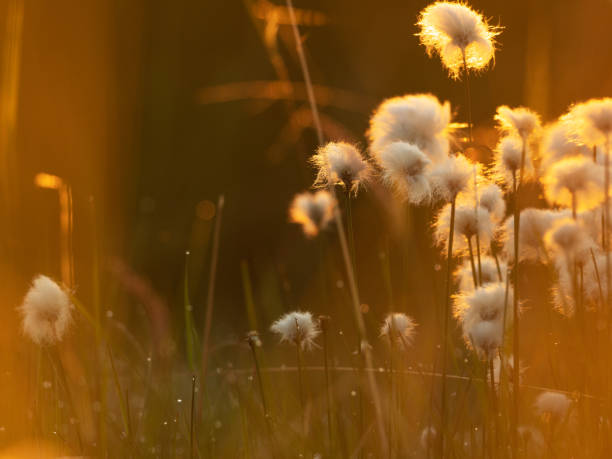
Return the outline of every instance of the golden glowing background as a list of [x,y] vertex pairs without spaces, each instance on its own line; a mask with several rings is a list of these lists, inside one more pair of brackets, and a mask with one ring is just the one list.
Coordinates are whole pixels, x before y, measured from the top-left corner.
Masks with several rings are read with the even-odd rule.
[[[296,306],[349,318],[348,294],[342,284],[342,265],[334,244],[324,247],[328,262],[330,305],[321,304],[319,244],[304,239],[297,227],[287,224],[287,207],[293,195],[311,185],[313,174],[304,164],[317,144],[286,11],[265,0],[55,0],[0,0],[0,323],[0,426],[26,430],[28,394],[21,382],[30,378],[27,347],[20,333],[16,310],[33,276],[42,273],[61,278],[60,205],[57,179],[36,175],[42,172],[56,176],[72,188],[74,283],[78,297],[90,306],[93,296],[95,244],[100,250],[101,310],[128,325],[136,336],[149,336],[142,304],[154,293],[174,343],[165,343],[182,354],[184,251],[191,251],[190,284],[198,330],[203,322],[212,228],[218,196],[225,195],[212,342],[219,344],[250,329],[245,303],[254,302],[256,323],[262,331],[280,313]],[[415,36],[416,15],[428,2],[400,0],[297,0],[298,16],[327,139],[348,140],[366,146],[364,134],[372,110],[386,97],[412,92],[431,92],[452,103],[458,121],[465,121],[463,85],[448,80],[437,59],[429,59]],[[497,105],[527,105],[551,121],[575,101],[612,94],[611,1],[527,0],[472,1],[473,6],[504,27],[494,68],[473,80],[473,102],[477,141],[492,146],[495,142],[492,117]],[[404,264],[396,249],[413,236],[423,252],[428,252],[429,236],[403,226],[388,192],[376,186],[360,197],[354,209],[359,283],[374,326],[391,302],[414,315],[421,325],[423,349],[427,349],[431,278],[427,280],[416,256]],[[393,297],[389,297],[381,275],[380,254],[391,254]],[[541,299],[546,293],[529,281],[524,295]],[[537,330],[537,314],[526,325],[526,343]],[[254,295],[246,301],[242,282],[248,276]],[[422,221],[426,212],[416,212],[415,221]],[[0,430],[0,445],[8,442]]]

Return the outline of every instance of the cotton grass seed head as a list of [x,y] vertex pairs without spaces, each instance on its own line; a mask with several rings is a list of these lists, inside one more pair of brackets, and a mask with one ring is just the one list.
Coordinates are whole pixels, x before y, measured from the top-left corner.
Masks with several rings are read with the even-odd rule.
[[314,193],[306,192],[296,195],[293,200],[289,209],[290,221],[302,225],[303,231],[307,237],[314,237],[318,235],[320,231],[326,228],[334,216],[336,202],[332,195],[327,191],[321,190]]
[[572,403],[570,398],[566,394],[548,391],[547,392],[543,392],[538,395],[534,403],[534,409],[537,415],[556,420],[563,420],[566,416]]
[[[508,313],[511,308],[506,305],[512,305],[513,293],[512,289],[509,285],[506,292],[506,282],[491,282],[467,293],[459,295],[455,298],[454,311],[454,316],[462,323],[463,327],[468,333],[476,323],[484,321],[497,321],[502,322],[505,309]],[[508,324],[511,317],[507,313],[506,321]]]
[[590,146],[604,144],[610,141],[610,137],[612,134],[612,98],[603,98],[599,99],[592,99],[584,103],[574,105],[570,110],[568,115],[573,121],[575,130],[580,139],[586,144]]
[[479,205],[488,211],[493,221],[498,222],[504,218],[506,210],[506,205],[501,187],[493,183],[488,183],[478,187],[479,201]]
[[364,159],[356,147],[348,143],[342,142],[330,142],[319,148],[316,154],[312,157],[310,161],[317,169],[317,176],[314,185],[316,187],[325,187],[338,185],[356,194],[359,187],[367,181],[371,174],[371,167]]
[[[492,283],[501,282],[505,282],[507,271],[507,265],[505,261],[501,260],[499,262],[499,272],[494,258],[489,256],[481,255],[481,285],[484,286]],[[466,260],[456,269],[455,276],[459,284],[459,291],[462,293],[468,293],[474,291],[474,284],[471,264],[470,260]],[[500,271],[501,273],[501,280],[500,277]]]
[[561,159],[573,157],[582,157],[591,158],[592,154],[592,150],[581,142],[576,133],[576,128],[572,126],[572,121],[566,117],[561,118],[560,120],[546,127],[542,139],[540,151],[542,156],[542,168],[547,169]]
[[405,142],[398,141],[388,145],[377,158],[382,170],[384,182],[388,184],[404,199],[413,204],[427,203],[431,197],[431,187],[428,175],[427,175],[431,162],[418,146]]
[[547,171],[542,180],[546,198],[549,203],[571,208],[574,204],[577,211],[589,210],[600,205],[604,197],[604,170],[602,166],[583,156],[576,156],[563,159],[553,164]]
[[22,316],[22,325],[24,333],[35,343],[39,345],[51,345],[61,341],[72,323],[72,312],[73,306],[66,292],[53,280],[43,275],[39,275],[33,281],[19,309]]
[[[566,210],[559,211],[544,209],[528,208],[521,211],[519,237],[519,261],[545,262],[548,261],[548,256],[544,242],[544,238],[546,234],[553,226],[557,220],[567,218],[571,214]],[[511,262],[514,258],[514,219],[511,215],[505,222],[506,237],[505,242],[505,251]]]
[[563,255],[568,262],[583,265],[591,259],[590,250],[595,248],[595,245],[589,236],[583,224],[579,221],[569,218],[566,218],[555,221],[551,228],[547,231],[544,237],[544,243],[547,248],[554,256]]
[[503,327],[501,322],[497,321],[481,321],[475,323],[468,327],[464,327],[464,336],[466,340],[478,353],[480,355],[486,358],[490,358],[496,353],[498,348],[502,346],[503,340]]
[[284,315],[273,323],[270,327],[271,331],[279,335],[281,342],[288,342],[305,349],[310,349],[315,344],[314,339],[321,333],[310,312],[293,311]]
[[465,65],[468,69],[476,71],[483,70],[493,61],[495,50],[495,38],[502,30],[498,27],[490,26],[480,13],[475,11],[465,4],[453,2],[436,2],[421,11],[417,24],[420,28],[418,35],[421,43],[426,47],[427,52],[430,57],[435,53],[439,55],[443,64],[448,70],[452,78],[459,78]]
[[[494,226],[488,211],[482,207],[474,208],[473,203],[462,203],[456,206],[455,212],[453,253],[458,255],[465,254],[469,248],[467,240],[473,238],[478,234],[481,246],[486,247],[490,243],[494,230]],[[446,204],[439,212],[434,222],[434,237],[438,245],[445,249],[448,243],[451,215],[451,204]],[[472,245],[476,242],[472,240]]]
[[404,350],[412,344],[416,328],[416,322],[409,316],[403,313],[392,313],[387,315],[380,329],[380,336],[388,339],[395,345]]
[[448,153],[449,145],[449,125],[451,118],[450,104],[446,102],[442,103],[434,96],[429,94],[416,94],[391,98],[384,101],[376,110],[370,120],[370,127],[368,133],[371,154],[376,158],[382,153],[383,149],[391,143],[399,141],[408,143],[418,146],[427,156],[433,162],[443,161]]
[[473,165],[464,155],[457,155],[455,156],[450,156],[442,162],[434,166],[431,171],[430,178],[435,196],[447,202],[450,202],[455,199],[459,193],[468,189],[473,173]]
[[529,137],[540,129],[540,118],[538,114],[527,108],[523,107],[511,108],[507,106],[499,106],[497,110],[495,118],[502,133],[510,135],[515,135],[526,141]]

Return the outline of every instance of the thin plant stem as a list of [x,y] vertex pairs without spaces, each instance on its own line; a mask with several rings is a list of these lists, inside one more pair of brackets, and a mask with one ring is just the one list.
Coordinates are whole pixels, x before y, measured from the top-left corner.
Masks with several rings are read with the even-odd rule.
[[[306,86],[309,103],[311,110],[319,144],[322,145],[324,140],[323,133],[309,70],[298,29],[292,0],[286,0],[288,10],[300,64]],[[342,217],[336,210],[334,217],[339,238],[348,279],[354,313],[361,344],[362,341],[366,341],[367,336],[365,325],[360,307],[359,295],[356,281],[352,267],[351,259],[343,228]],[[382,445],[386,444],[385,432],[380,397],[376,380],[372,374],[368,374],[367,378],[375,409],[376,423],[380,441]],[[370,350],[366,348],[364,353],[366,366],[371,366],[373,362]],[[330,185],[328,191],[335,197],[334,187]]]
[[192,374],[191,400],[190,413],[190,459],[193,459],[195,456],[195,428],[196,430],[195,421],[195,398],[196,376]]
[[452,270],[452,256],[455,220],[456,197],[452,198],[451,205],[451,214],[448,243],[446,280],[445,293],[445,303],[443,313],[443,335],[442,358],[441,404],[441,428],[438,443],[438,447],[440,452],[439,457],[444,458],[445,448],[445,439],[447,426],[446,393],[448,341],[451,292]]
[[472,248],[471,238],[466,236],[468,247],[470,261],[473,280],[475,290],[478,286],[478,278],[474,261],[473,246]]
[[[519,198],[518,194],[519,186],[517,183],[516,171],[513,171],[514,218],[514,273],[513,310],[513,354],[514,362],[512,375],[513,387],[513,393],[511,443],[512,455],[513,459],[517,459],[518,455],[517,445],[518,441],[519,407],[520,391],[519,382],[519,364],[520,360],[519,333],[519,306],[518,302],[519,294],[518,284],[519,278],[519,242],[520,220]],[[523,169],[525,152],[525,142],[523,142],[520,177],[522,182]]]
[[262,374],[256,349],[256,341],[251,339],[247,341],[251,349],[254,362],[260,393],[266,426],[267,433],[272,455],[272,457],[275,457],[275,446],[273,430],[272,431],[271,417],[268,409],[263,382]]
[[332,400],[330,383],[329,360],[329,338],[328,334],[329,330],[329,318],[325,317],[320,317],[320,324],[323,337],[323,352],[324,356],[325,378],[326,401],[328,430],[329,453],[333,456],[333,440],[332,407]]
[[465,51],[462,51],[464,81],[465,93],[467,109],[468,117],[469,139],[470,144],[474,143],[473,142],[473,127],[472,118],[471,97],[471,93],[469,76],[469,72],[467,66]]
[[[495,441],[495,444],[493,457],[497,457],[497,454],[499,450],[500,438],[500,434],[498,412],[497,396],[495,386],[493,359],[494,358],[489,357],[488,359],[491,387],[491,397],[493,420],[493,427],[495,431],[494,437]],[[500,374],[501,376],[502,368],[500,364]],[[501,390],[501,384],[500,386],[500,392]]]
[[305,401],[304,390],[303,375],[302,366],[301,345],[301,341],[296,344],[296,350],[298,373],[298,384],[299,396],[301,412],[301,418],[302,432],[305,437],[306,434],[305,411]]
[[210,267],[207,296],[207,301],[205,321],[203,334],[202,355],[202,363],[200,383],[202,391],[200,399],[200,410],[201,408],[201,402],[204,396],[209,353],[209,341],[214,304],[214,292],[218,259],[220,231],[224,204],[224,195],[218,197],[217,212],[213,236],[211,263]]

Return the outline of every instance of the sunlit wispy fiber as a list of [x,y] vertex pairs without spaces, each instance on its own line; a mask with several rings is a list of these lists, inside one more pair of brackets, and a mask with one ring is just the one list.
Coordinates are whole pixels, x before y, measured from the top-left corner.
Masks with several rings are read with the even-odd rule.
[[[499,281],[505,282],[507,271],[507,265],[505,261],[500,261],[499,271],[494,258],[487,256],[481,256],[481,275],[478,283],[483,286],[490,283],[501,282]],[[474,285],[472,268],[470,260],[465,260],[462,265],[460,265],[454,273],[459,285],[459,292],[470,292],[474,290]]]
[[421,28],[418,35],[422,44],[426,47],[427,53],[431,56],[435,53],[439,55],[443,64],[448,70],[452,78],[459,78],[464,67],[476,71],[486,68],[494,60],[495,46],[495,37],[501,32],[501,28],[489,25],[483,16],[465,4],[452,2],[437,2],[425,8],[420,14],[417,25]]
[[589,146],[604,145],[610,142],[610,137],[612,134],[612,98],[602,98],[600,99],[591,99],[586,102],[574,105],[570,110],[568,116],[572,121],[573,126],[580,139]]
[[510,135],[515,135],[524,140],[528,139],[532,135],[538,132],[541,127],[539,115],[530,109],[522,107],[511,108],[505,105],[497,108],[495,119],[498,123],[499,128],[502,133]]
[[449,125],[451,118],[451,111],[449,102],[440,103],[435,96],[428,94],[415,94],[387,99],[377,108],[370,120],[370,127],[368,133],[371,154],[376,157],[382,153],[383,149],[391,143],[399,141],[410,143],[419,147],[432,161],[436,162],[444,160],[449,151]]
[[360,186],[364,184],[368,180],[371,175],[371,167],[355,146],[345,142],[330,142],[318,149],[316,154],[312,157],[310,161],[317,169],[317,176],[314,185],[316,187],[325,187],[338,185],[356,194]]
[[496,181],[508,188],[512,188],[515,178],[519,181],[521,166],[523,166],[523,172],[524,176],[530,177],[533,171],[529,144],[525,144],[525,154],[523,159],[523,142],[521,137],[510,135],[502,138],[496,146],[494,160],[492,170]]
[[[479,207],[475,209],[473,204],[466,202],[461,202],[456,206],[455,213],[453,254],[465,254],[469,247],[468,241],[475,242],[472,240],[478,233],[482,247],[487,246],[490,242],[494,232],[494,226],[489,213],[486,209]],[[439,211],[434,223],[434,237],[438,245],[446,248],[448,241],[451,217],[451,204],[447,204]]]
[[468,189],[473,172],[473,165],[464,155],[457,155],[455,156],[450,156],[444,161],[434,166],[431,171],[430,178],[435,197],[444,201],[450,202],[456,199],[459,193]]
[[281,342],[288,342],[305,349],[311,349],[315,343],[315,338],[321,333],[316,321],[313,318],[311,312],[294,311],[284,315],[278,319],[271,325],[270,330],[279,335]]
[[380,328],[380,336],[389,340],[394,346],[398,346],[399,349],[407,349],[413,342],[417,324],[411,317],[403,313],[390,313],[385,318]]
[[563,159],[553,164],[547,171],[542,179],[545,195],[549,203],[570,208],[576,211],[588,210],[600,205],[603,201],[604,195],[603,183],[604,179],[604,167],[583,156],[576,156]]
[[[520,238],[519,249],[519,261],[548,262],[548,256],[544,242],[544,236],[552,227],[555,221],[571,216],[570,211],[564,210],[558,211],[546,209],[527,208],[521,211],[521,223],[519,231]],[[506,254],[510,260],[514,260],[514,251],[513,247],[514,241],[514,217],[510,216],[505,222],[506,235],[505,242],[505,250]]]
[[585,265],[591,258],[591,250],[596,249],[596,245],[588,234],[582,222],[571,218],[557,219],[544,236],[544,243],[548,250],[554,256],[560,255],[564,256],[569,264],[579,263],[581,265]]
[[393,142],[384,148],[380,154],[376,158],[382,170],[382,175],[384,182],[391,186],[398,194],[402,198],[413,204],[427,203],[431,198],[432,191],[428,173],[431,162],[418,146],[405,142]]
[[506,292],[506,282],[492,282],[488,284],[468,292],[459,294],[455,297],[454,310],[454,316],[459,320],[467,334],[476,323],[483,321],[504,321],[504,309],[507,313],[506,324],[511,323],[512,317],[511,311],[509,306],[512,302],[512,289],[510,286]]
[[478,197],[479,195],[478,203],[480,206],[488,211],[491,217],[495,222],[499,222],[505,217],[506,209],[506,203],[501,188],[497,185],[493,183],[486,183],[478,186]]
[[23,332],[35,343],[41,345],[52,345],[62,340],[72,323],[72,312],[73,306],[66,292],[55,282],[47,276],[39,275],[33,281],[19,309],[21,313]]
[[296,195],[291,204],[289,211],[290,222],[301,224],[305,235],[309,237],[314,237],[333,220],[336,203],[335,198],[327,191],[321,190],[314,193],[306,192]]
[[558,161],[565,158],[572,157],[592,157],[592,150],[580,141],[576,133],[576,129],[572,125],[572,121],[566,117],[562,117],[559,121],[549,125],[544,129],[541,143],[540,152],[542,159],[542,167],[546,169]]
[[571,407],[572,401],[567,395],[556,392],[547,391],[539,394],[534,402],[534,409],[537,415],[556,419],[558,421],[563,420]]

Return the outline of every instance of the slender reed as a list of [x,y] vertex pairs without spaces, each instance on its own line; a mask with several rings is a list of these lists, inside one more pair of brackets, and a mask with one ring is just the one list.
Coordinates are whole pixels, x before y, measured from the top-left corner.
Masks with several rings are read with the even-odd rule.
[[327,316],[319,316],[319,322],[323,337],[323,353],[324,357],[325,379],[326,403],[327,415],[329,451],[331,455],[333,455],[334,447],[333,441],[332,406],[332,397],[330,383],[329,358],[329,324],[330,318]]
[[445,458],[445,439],[447,432],[446,382],[447,368],[448,342],[450,312],[452,273],[452,256],[455,220],[456,197],[453,197],[451,204],[451,209],[447,256],[447,266],[445,292],[445,301],[443,313],[443,336],[442,359],[441,402],[441,425],[438,443],[439,453],[439,457]]

